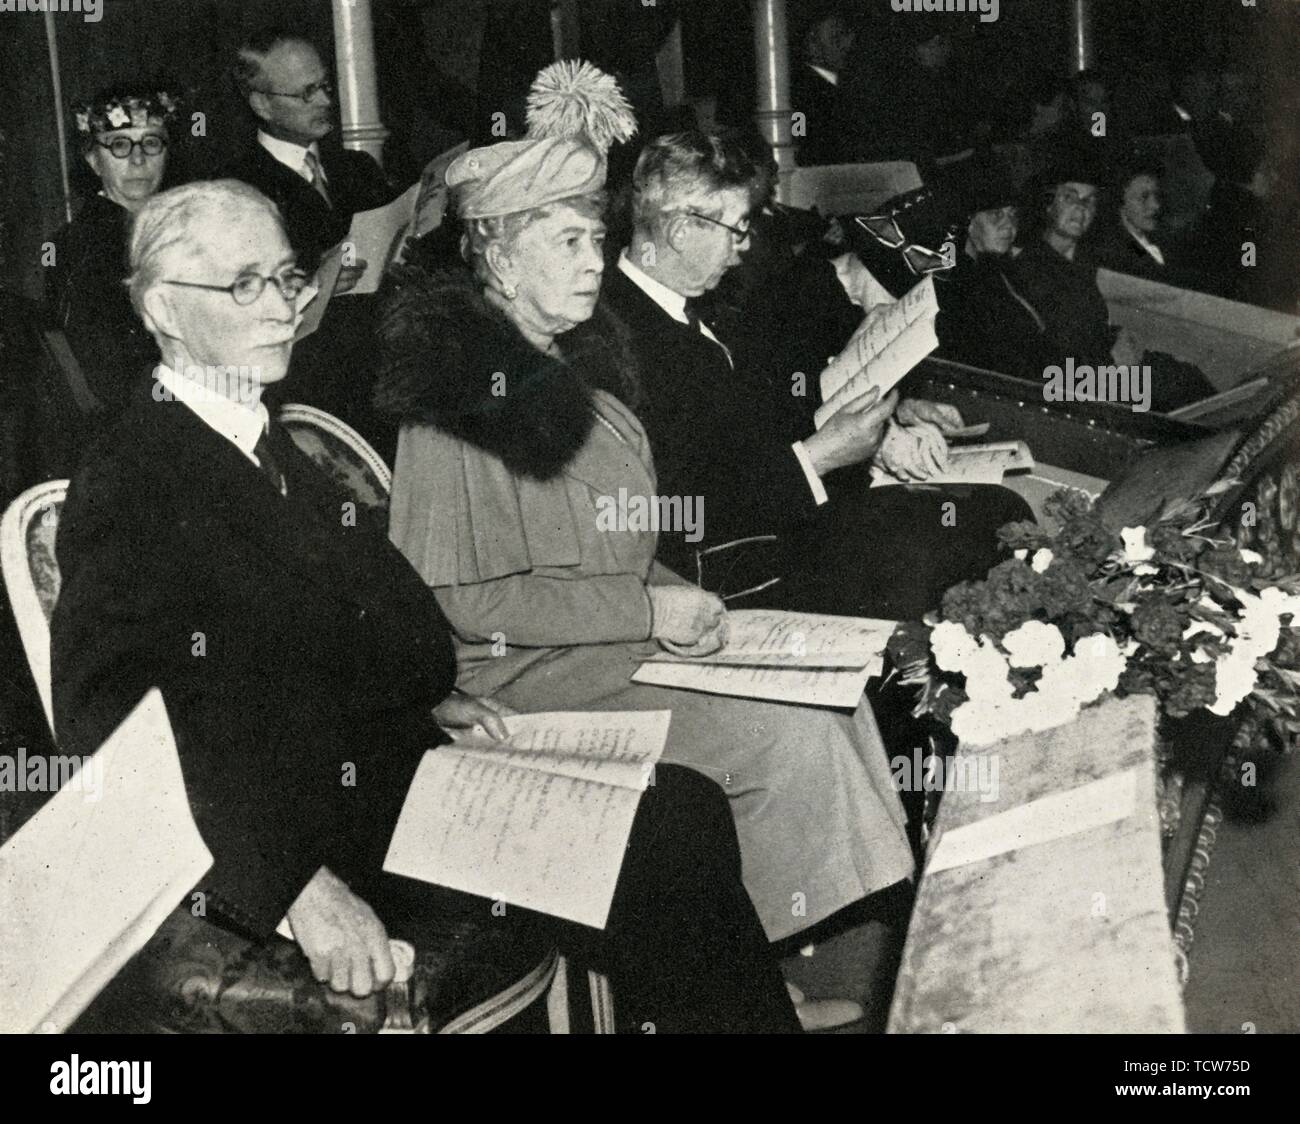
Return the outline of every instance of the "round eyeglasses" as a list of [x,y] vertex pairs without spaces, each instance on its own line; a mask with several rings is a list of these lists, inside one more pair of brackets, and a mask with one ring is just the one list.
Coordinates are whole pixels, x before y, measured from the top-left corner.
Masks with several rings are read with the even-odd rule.
[[145,156],[158,156],[168,148],[168,139],[156,134],[149,134],[137,141],[122,135],[107,142],[96,139],[94,143],[109,150],[114,157],[124,160],[130,158],[135,148],[139,147]]
[[262,294],[268,283],[274,284],[284,300],[289,303],[295,302],[309,282],[309,275],[299,269],[290,269],[276,276],[267,276],[251,271],[241,274],[232,284],[223,286],[168,279],[162,283],[219,292],[228,292],[236,304],[242,307],[253,304]]

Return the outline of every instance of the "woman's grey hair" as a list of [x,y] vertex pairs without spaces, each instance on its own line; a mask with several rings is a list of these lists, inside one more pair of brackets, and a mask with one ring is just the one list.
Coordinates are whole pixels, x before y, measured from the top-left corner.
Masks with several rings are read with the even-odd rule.
[[486,259],[488,248],[497,244],[508,254],[514,250],[520,237],[531,225],[548,217],[561,207],[569,207],[589,218],[602,219],[607,203],[607,197],[604,191],[571,197],[528,210],[501,216],[464,220],[461,241],[461,254],[481,284],[488,287],[496,287],[496,281]]
[[198,224],[209,218],[217,219],[224,226],[236,225],[250,213],[263,212],[281,221],[279,212],[274,203],[259,191],[242,181],[227,179],[191,183],[156,194],[147,200],[133,218],[129,238],[129,274],[126,280],[133,307],[143,317],[143,300],[146,293],[158,283],[175,251],[193,251],[199,248],[193,232]]

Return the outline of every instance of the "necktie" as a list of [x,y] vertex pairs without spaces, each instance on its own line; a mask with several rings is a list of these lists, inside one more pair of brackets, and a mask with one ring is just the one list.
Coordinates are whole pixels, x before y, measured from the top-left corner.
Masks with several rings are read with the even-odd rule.
[[325,178],[321,164],[316,153],[308,149],[304,157],[304,162],[311,175],[311,184],[327,205],[333,207],[325,183]]
[[270,434],[270,421],[259,437],[253,451],[262,472],[270,481],[282,496],[287,495],[287,489],[284,475],[271,449]]
[[734,362],[729,349],[710,331],[705,331],[705,323],[699,315],[692,300],[688,299],[685,304],[684,311],[687,318],[688,326],[698,333],[711,344],[720,348],[724,353],[729,365],[734,368]]

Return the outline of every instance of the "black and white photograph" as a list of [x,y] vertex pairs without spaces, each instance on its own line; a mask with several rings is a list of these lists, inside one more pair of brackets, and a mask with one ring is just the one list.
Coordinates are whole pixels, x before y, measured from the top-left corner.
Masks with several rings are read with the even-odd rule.
[[[1081,1105],[1251,1097],[1287,1078],[1259,1053],[1271,1036],[1300,1033],[1300,28],[1300,0],[0,0],[0,1028],[30,1103],[193,1104],[193,1082],[229,1065],[267,1089],[266,1110],[294,1107],[296,1068],[419,1075],[430,1063],[385,1035],[868,1036],[882,1073],[932,1054],[909,1035],[962,1035],[941,1052],[980,1068],[1039,1049],[1073,1067],[1038,1076]],[[771,1060],[773,1082],[824,1054],[830,1076],[853,1047],[820,1042]],[[500,1078],[510,1052],[479,1057]]]

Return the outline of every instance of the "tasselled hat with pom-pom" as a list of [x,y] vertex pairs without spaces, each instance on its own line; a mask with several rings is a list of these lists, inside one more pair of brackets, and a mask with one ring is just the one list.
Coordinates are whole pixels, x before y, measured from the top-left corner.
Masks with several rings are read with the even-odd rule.
[[566,60],[552,64],[540,72],[532,85],[527,102],[528,133],[524,140],[508,141],[464,152],[448,167],[445,183],[455,194],[461,219],[491,218],[533,209],[559,200],[601,191],[607,175],[607,153],[612,142],[629,140],[636,132],[636,118],[614,79],[586,61]]

